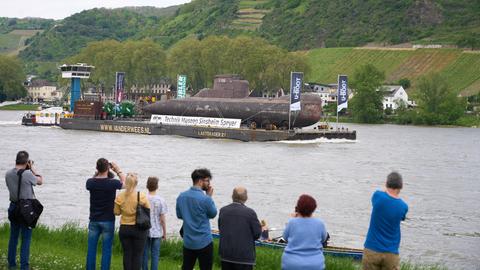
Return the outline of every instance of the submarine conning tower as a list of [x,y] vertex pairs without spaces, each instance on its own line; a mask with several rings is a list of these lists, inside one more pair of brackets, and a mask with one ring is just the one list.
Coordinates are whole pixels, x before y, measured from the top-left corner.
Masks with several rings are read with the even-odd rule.
[[244,98],[248,97],[250,93],[249,86],[249,81],[242,79],[240,75],[232,74],[226,74],[224,75],[216,75],[214,79],[213,89],[209,89],[207,88],[200,90],[200,92],[195,95],[195,97],[208,98]]

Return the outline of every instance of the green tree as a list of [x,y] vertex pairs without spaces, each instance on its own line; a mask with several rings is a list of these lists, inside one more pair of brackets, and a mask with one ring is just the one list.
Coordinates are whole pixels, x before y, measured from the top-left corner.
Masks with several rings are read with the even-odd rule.
[[[125,85],[127,89],[134,84],[142,86],[158,83],[160,79],[165,78],[167,74],[166,61],[166,54],[160,45],[150,40],[120,42],[112,40],[106,41],[92,42],[78,54],[65,60],[65,63],[87,63],[96,67],[95,68],[89,80],[90,83],[104,88],[107,92],[111,90],[115,83],[115,73],[121,71],[126,73],[125,81]],[[64,83],[69,84],[65,80]]]
[[411,81],[407,78],[403,78],[398,81],[398,82],[405,90],[409,88],[410,88],[411,84]]
[[174,45],[168,52],[168,60],[170,77],[174,77],[178,74],[186,74],[193,89],[197,90],[202,88],[211,86],[213,81],[213,77],[218,74],[238,74],[250,82],[250,89],[260,91],[272,91],[281,88],[289,90],[289,77],[291,71],[302,71],[307,74],[310,69],[304,56],[298,53],[290,53],[268,43],[263,39],[244,36],[234,38],[211,36],[200,41],[192,38],[184,40]]
[[25,97],[27,95],[27,91],[23,85],[25,79],[25,75],[23,71],[21,62],[16,58],[0,55],[0,102],[7,100],[14,100]]
[[466,100],[462,98],[458,97],[443,77],[438,74],[432,74],[420,78],[417,87],[416,98],[418,102],[419,114],[419,120],[424,124],[432,125],[441,124],[454,124],[464,113],[466,106]]
[[460,47],[469,48],[473,50],[479,48],[480,48],[480,38],[476,37],[474,34],[470,33],[463,35],[458,41],[457,39],[457,45]]
[[385,73],[379,70],[374,66],[370,64],[362,66],[355,70],[352,82],[352,87],[354,90],[354,96],[351,102],[351,108],[353,117],[358,121],[364,123],[378,123],[382,119],[383,113],[383,107],[382,102],[383,96],[382,91],[379,91],[381,85],[385,78]]

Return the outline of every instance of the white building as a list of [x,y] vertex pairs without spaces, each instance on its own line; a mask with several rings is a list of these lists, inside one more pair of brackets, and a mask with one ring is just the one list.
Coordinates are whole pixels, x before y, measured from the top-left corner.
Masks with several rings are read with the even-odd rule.
[[381,87],[381,91],[385,92],[384,93],[384,97],[382,101],[384,110],[385,109],[389,108],[393,110],[394,110],[398,109],[399,105],[403,103],[406,106],[415,106],[414,102],[408,100],[408,95],[404,88],[402,86],[398,85],[387,85]]
[[45,80],[33,80],[30,85],[27,86],[28,96],[29,99],[35,102],[51,102],[56,100],[60,100],[62,97],[62,92],[57,90],[56,85]]
[[[333,103],[337,103],[338,85],[337,83],[326,84],[316,83],[308,83],[307,86],[309,86],[312,91],[320,96],[322,100],[322,107],[326,106],[328,104]],[[349,97],[347,98],[351,99],[353,97],[353,93],[351,88],[348,88]]]

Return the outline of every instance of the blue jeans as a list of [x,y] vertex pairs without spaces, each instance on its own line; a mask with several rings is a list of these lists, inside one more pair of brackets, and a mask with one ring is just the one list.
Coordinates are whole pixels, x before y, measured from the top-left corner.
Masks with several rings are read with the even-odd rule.
[[153,238],[147,237],[146,245],[145,245],[143,257],[142,269],[144,270],[148,270],[148,261],[150,256],[148,255],[151,255],[151,266],[150,270],[158,270],[159,257],[160,255],[161,238]]
[[101,270],[109,270],[110,268],[112,251],[112,247],[114,236],[114,221],[104,221],[100,222],[90,221],[88,228],[88,246],[86,266],[87,270],[96,270],[96,263],[97,247],[100,236],[102,236],[102,249]]
[[[22,239],[20,253],[20,269],[25,270],[29,269],[29,260],[30,246],[32,234],[32,230],[27,227],[23,225],[17,224],[13,222],[10,222],[10,235],[8,247],[8,264],[10,268],[16,268],[16,255],[18,240],[20,233]],[[15,203],[11,202],[7,212],[10,217],[13,213],[15,207]]]

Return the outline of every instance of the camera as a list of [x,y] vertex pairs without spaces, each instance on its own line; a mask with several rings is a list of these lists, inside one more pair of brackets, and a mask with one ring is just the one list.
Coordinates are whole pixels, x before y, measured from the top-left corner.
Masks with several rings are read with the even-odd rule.
[[33,167],[34,161],[32,160],[28,160],[26,168],[27,170],[31,169],[32,165]]

